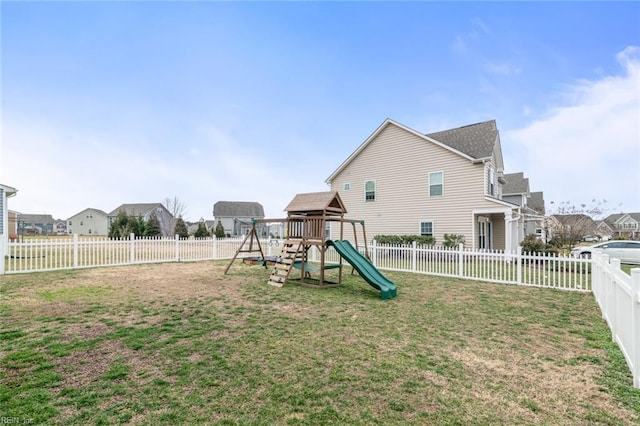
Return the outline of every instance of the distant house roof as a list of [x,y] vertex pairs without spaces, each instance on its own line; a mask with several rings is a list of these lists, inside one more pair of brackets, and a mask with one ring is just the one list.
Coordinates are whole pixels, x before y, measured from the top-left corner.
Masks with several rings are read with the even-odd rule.
[[366,147],[372,141],[386,128],[390,125],[396,126],[428,142],[433,143],[475,162],[492,157],[495,152],[497,163],[497,169],[501,171],[503,163],[501,148],[499,142],[499,134],[495,120],[488,121],[428,134],[423,134],[388,118],[325,180],[327,185],[358,156]]
[[608,225],[613,226],[617,220],[621,218],[621,217],[625,215],[623,213],[620,213],[616,214],[611,214],[605,218],[604,219],[604,220]]
[[[96,212],[105,216],[107,216],[107,213],[99,209],[95,208],[87,208],[69,217],[72,218],[81,214],[89,210],[95,211]],[[117,216],[117,213],[116,214]]]
[[345,207],[337,191],[327,191],[323,192],[318,192],[297,194],[284,210],[290,214],[318,214],[327,213],[331,215],[340,215],[347,212]]
[[529,179],[524,177],[524,173],[520,172],[518,173],[504,174],[504,179],[506,182],[502,188],[502,192],[503,196],[523,194],[529,194]]
[[228,217],[239,218],[237,217],[254,218],[264,218],[264,208],[260,203],[254,202],[228,201],[217,201],[213,207],[213,215],[215,218]]
[[531,192],[528,199],[527,203],[528,207],[534,210],[538,213],[544,215],[545,213],[545,206],[543,192],[539,191],[537,192]]
[[145,216],[153,210],[159,207],[166,209],[162,203],[142,203],[138,204],[123,204],[108,214],[108,216],[117,216],[120,211],[124,211],[127,215],[138,216]]
[[31,223],[54,224],[54,218],[49,214],[20,214],[20,220],[26,223]]

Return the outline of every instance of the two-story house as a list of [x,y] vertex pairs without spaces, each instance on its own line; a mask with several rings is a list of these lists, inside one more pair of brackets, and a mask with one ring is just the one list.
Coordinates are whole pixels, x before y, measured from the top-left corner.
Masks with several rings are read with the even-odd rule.
[[504,167],[499,133],[494,120],[428,134],[423,134],[388,118],[325,180],[332,190],[338,192],[348,209],[348,218],[365,220],[368,237],[383,234],[413,234],[434,236],[437,244],[442,244],[445,234],[463,234],[467,248],[515,251],[523,237],[517,223],[521,220],[520,207],[502,200],[502,191]]
[[48,214],[20,214],[18,220],[18,233],[22,235],[55,235],[55,229],[54,225],[55,221],[52,215]]
[[[213,214],[216,227],[219,221],[222,225],[226,236],[237,236],[244,235],[251,230],[252,225],[252,219],[264,219],[264,208],[260,203],[254,202],[226,201],[217,201],[213,207]],[[256,229],[260,237],[267,236],[268,232],[266,224],[257,224]]]
[[624,213],[612,214],[605,218],[604,220],[613,231],[615,236],[619,238],[632,239],[640,239],[640,212],[635,212],[633,213]]
[[106,236],[108,233],[108,226],[109,222],[107,213],[99,209],[93,208],[87,208],[68,218],[66,222],[66,229],[69,234],[100,236]]
[[161,203],[141,203],[139,204],[123,204],[109,213],[108,214],[108,227],[115,220],[121,211],[125,213],[126,215],[136,217],[142,217],[145,221],[149,221],[150,218],[154,213],[160,223],[160,225],[163,236],[173,236],[175,224],[175,219],[166,207]]
[[529,178],[526,178],[522,172],[503,175],[505,182],[502,188],[502,200],[510,202],[521,207],[520,212],[522,219],[520,222],[521,228],[519,232],[525,236],[533,234],[539,239],[546,242],[544,197],[542,192],[530,192]]

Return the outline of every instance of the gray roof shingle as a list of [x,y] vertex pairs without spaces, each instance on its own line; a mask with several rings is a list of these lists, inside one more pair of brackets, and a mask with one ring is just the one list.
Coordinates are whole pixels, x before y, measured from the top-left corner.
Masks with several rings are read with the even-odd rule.
[[529,179],[524,177],[524,173],[520,172],[518,173],[504,174],[504,179],[507,183],[503,186],[502,191],[503,195],[528,194],[529,192]]
[[426,134],[426,136],[444,144],[475,159],[491,157],[493,152],[498,135],[497,125],[495,120],[492,120],[484,122],[468,125],[457,128]]

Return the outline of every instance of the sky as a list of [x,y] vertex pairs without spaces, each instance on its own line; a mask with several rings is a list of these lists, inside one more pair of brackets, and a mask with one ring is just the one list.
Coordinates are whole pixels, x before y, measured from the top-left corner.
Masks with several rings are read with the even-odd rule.
[[325,180],[388,117],[424,134],[495,119],[499,130],[506,173],[524,172],[532,191],[543,191],[548,211],[561,204],[589,207],[599,202],[609,213],[640,212],[640,2],[332,2],[100,1],[34,2],[0,1],[0,100],[1,110],[0,183],[19,189],[8,208],[27,214],[48,214],[64,220],[89,207],[111,212],[123,203],[153,203],[176,198],[185,205],[185,220],[212,219],[213,204],[218,201],[255,201],[264,205],[266,217],[284,217],[283,210],[295,194],[328,190]]

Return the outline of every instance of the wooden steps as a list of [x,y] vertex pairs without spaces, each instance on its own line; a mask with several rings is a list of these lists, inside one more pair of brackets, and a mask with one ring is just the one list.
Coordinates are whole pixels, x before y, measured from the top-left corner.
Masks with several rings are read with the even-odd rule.
[[303,257],[303,247],[301,239],[287,239],[283,245],[282,251],[277,263],[273,267],[268,283],[271,285],[278,287],[282,287],[287,280],[290,273],[293,268],[294,262],[301,260]]

